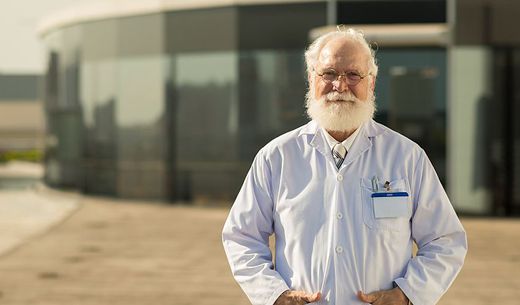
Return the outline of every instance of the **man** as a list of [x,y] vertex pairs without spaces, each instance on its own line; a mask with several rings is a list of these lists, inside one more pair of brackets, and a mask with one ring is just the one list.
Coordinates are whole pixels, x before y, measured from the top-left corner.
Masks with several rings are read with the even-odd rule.
[[[308,124],[275,139],[259,151],[231,210],[223,230],[223,243],[234,277],[254,305],[286,305],[307,304],[352,305],[356,304],[395,305],[405,304],[426,305],[435,304],[451,284],[462,266],[467,249],[466,235],[428,158],[420,147],[403,136],[373,121],[374,105],[374,90],[377,68],[373,53],[360,31],[349,29],[326,34],[318,38],[305,52],[308,74],[307,112],[312,120]],[[275,234],[275,265],[268,246],[270,234]],[[412,245],[414,240],[418,247],[417,255],[412,258]]]

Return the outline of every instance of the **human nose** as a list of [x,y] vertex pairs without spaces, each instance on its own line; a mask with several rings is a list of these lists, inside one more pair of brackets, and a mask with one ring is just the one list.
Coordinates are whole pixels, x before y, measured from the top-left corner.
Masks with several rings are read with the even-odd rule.
[[349,88],[346,77],[345,75],[338,75],[338,77],[332,82],[333,86],[333,89],[338,92],[344,92],[348,90]]

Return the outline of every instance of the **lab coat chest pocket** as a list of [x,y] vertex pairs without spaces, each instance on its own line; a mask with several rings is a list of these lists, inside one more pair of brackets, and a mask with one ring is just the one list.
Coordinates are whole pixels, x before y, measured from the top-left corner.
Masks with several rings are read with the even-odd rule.
[[[410,219],[412,212],[412,206],[410,197],[407,197],[407,203],[398,203],[407,205],[407,213],[402,213],[402,215],[398,217],[392,217],[376,218],[374,207],[374,201],[372,197],[373,192],[371,179],[363,178],[361,180],[361,197],[363,217],[364,223],[372,230],[377,230],[407,233],[410,231]],[[411,195],[405,179],[395,179],[390,182],[390,187],[393,192],[405,192]]]

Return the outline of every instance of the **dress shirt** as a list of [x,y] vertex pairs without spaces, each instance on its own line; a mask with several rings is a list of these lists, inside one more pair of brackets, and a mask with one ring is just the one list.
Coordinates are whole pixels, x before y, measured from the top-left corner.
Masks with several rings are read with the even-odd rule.
[[[355,296],[360,289],[366,293],[393,288],[394,280],[414,305],[434,305],[452,283],[462,266],[467,249],[466,234],[431,164],[423,150],[412,141],[382,125],[370,120],[362,126],[341,167],[337,169],[323,130],[313,121],[273,140],[259,151],[229,214],[223,229],[223,244],[234,277],[254,305],[272,305],[284,290],[291,289],[322,293],[322,300],[312,304],[328,305],[351,305],[364,304]],[[404,217],[388,218],[375,218],[372,199],[372,179],[376,175],[381,182],[389,181],[392,190],[409,192],[408,214]],[[275,234],[275,254],[274,265],[268,242],[270,234]],[[412,244],[414,240],[418,247],[417,255],[412,258]]]
[[[344,146],[348,153],[359,132],[360,128],[357,128],[348,138],[341,142],[342,145]],[[339,142],[330,135],[325,129],[321,128],[321,133],[323,133],[324,134],[328,144],[332,151],[335,145],[335,144],[339,143]]]

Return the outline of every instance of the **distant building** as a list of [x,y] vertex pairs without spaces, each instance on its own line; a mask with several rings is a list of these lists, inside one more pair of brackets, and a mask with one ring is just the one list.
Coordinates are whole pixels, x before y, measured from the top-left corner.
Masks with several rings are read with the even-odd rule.
[[48,49],[48,70],[46,80],[45,101],[48,124],[46,182],[57,187],[76,187],[86,192],[132,198],[167,200],[229,201],[234,198],[256,152],[272,138],[305,123],[304,96],[307,87],[303,51],[313,36],[332,29],[326,24],[346,24],[362,28],[369,39],[375,41],[380,69],[376,89],[378,107],[377,120],[401,132],[420,144],[429,155],[457,210],[464,213],[510,215],[520,213],[520,122],[514,118],[519,112],[520,40],[514,31],[520,22],[514,13],[519,11],[520,3],[506,0],[359,0],[339,1],[285,0],[163,0],[153,1],[104,2],[51,16],[42,24],[40,31]]
[[44,148],[45,126],[45,121],[40,89],[42,79],[41,75],[22,75],[0,74],[0,152],[37,150],[42,152]]

